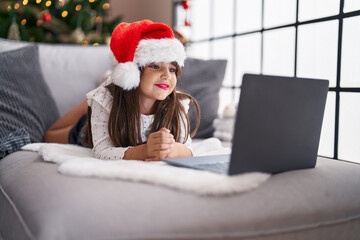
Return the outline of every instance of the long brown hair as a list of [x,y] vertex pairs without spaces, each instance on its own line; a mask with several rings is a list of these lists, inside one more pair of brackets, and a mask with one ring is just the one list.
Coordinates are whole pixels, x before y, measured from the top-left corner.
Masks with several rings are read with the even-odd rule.
[[[111,140],[115,147],[121,147],[134,146],[142,144],[140,125],[141,117],[139,103],[139,88],[131,90],[124,90],[120,87],[112,83],[107,86],[113,97],[113,101],[108,122],[108,129]],[[184,142],[188,139],[189,135],[193,137],[196,133],[198,129],[200,121],[200,110],[197,101],[190,95],[183,92],[177,91],[175,87],[172,93],[163,100],[154,102],[156,110],[154,120],[152,125],[151,132],[157,131],[164,127],[169,129],[178,143],[180,140],[181,126],[186,125]],[[188,116],[181,101],[189,98],[190,104],[194,104],[197,112],[197,120],[195,130],[190,134],[190,121]],[[85,128],[85,133],[83,141],[83,145],[93,147],[91,124],[91,107],[88,107],[88,119]],[[176,77],[178,78],[181,73],[181,68],[177,63],[173,63],[176,67]],[[141,67],[141,72],[144,70]]]

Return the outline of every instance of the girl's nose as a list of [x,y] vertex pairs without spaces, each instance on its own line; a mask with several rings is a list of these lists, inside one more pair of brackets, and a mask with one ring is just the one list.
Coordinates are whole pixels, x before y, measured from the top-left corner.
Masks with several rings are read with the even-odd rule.
[[170,70],[166,69],[165,68],[162,72],[161,77],[163,79],[167,79],[165,80],[169,79],[170,75]]

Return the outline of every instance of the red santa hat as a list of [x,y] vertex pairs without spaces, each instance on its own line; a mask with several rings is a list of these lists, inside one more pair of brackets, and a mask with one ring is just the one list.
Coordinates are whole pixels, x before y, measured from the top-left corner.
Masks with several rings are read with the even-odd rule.
[[140,22],[128,23],[120,23],[114,30],[111,38],[110,47],[118,63],[115,67],[110,77],[110,81],[126,90],[130,90],[139,86],[140,80],[140,72],[139,67],[143,67],[147,64],[155,62],[177,62],[180,66],[184,66],[184,61],[186,57],[184,48],[180,41],[175,38],[173,32],[169,26],[161,23],[155,23],[149,20],[138,21]]

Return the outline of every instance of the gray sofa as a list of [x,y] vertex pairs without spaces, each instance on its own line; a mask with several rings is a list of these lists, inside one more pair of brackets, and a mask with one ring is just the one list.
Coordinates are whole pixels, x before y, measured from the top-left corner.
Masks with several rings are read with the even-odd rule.
[[[274,175],[267,181],[254,190],[245,193],[219,197],[200,196],[149,184],[96,178],[69,177],[57,172],[58,164],[45,162],[37,153],[26,151],[18,151],[8,155],[0,160],[0,239],[39,239],[43,240],[62,239],[258,239],[360,239],[360,165],[353,163],[319,157],[315,169],[292,171]],[[95,87],[95,84],[111,66],[108,47],[82,47],[39,44],[39,58],[43,75],[61,115],[83,99],[85,93]],[[0,52],[21,47],[27,44],[4,40],[0,40]]]

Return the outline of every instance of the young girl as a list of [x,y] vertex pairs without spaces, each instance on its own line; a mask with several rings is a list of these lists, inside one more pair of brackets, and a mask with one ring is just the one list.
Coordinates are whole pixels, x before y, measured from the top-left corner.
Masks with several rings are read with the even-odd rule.
[[145,20],[140,22],[119,24],[113,32],[110,47],[115,57],[119,63],[113,71],[106,86],[101,86],[87,94],[89,107],[89,120],[86,128],[84,142],[93,148],[97,158],[104,159],[136,159],[150,161],[166,158],[192,156],[191,139],[189,135],[189,120],[187,113],[190,101],[196,102],[192,97],[185,93],[177,92],[176,88],[177,78],[180,74],[180,66],[184,66],[185,54],[183,45],[175,39],[171,28],[166,25]]
[[190,103],[194,101],[197,111],[198,119],[196,128],[192,135],[194,135],[199,125],[199,109],[195,100],[189,95],[176,90],[176,83],[185,59],[185,53],[183,45],[175,39],[171,28],[164,24],[154,23],[148,20],[132,23],[120,23],[113,32],[110,47],[115,57],[119,63],[114,69],[106,83],[87,94],[88,101],[88,121],[85,129],[84,144],[93,148],[96,157],[102,159],[135,159],[149,161],[156,161],[165,158],[192,156],[189,120],[187,113]]

